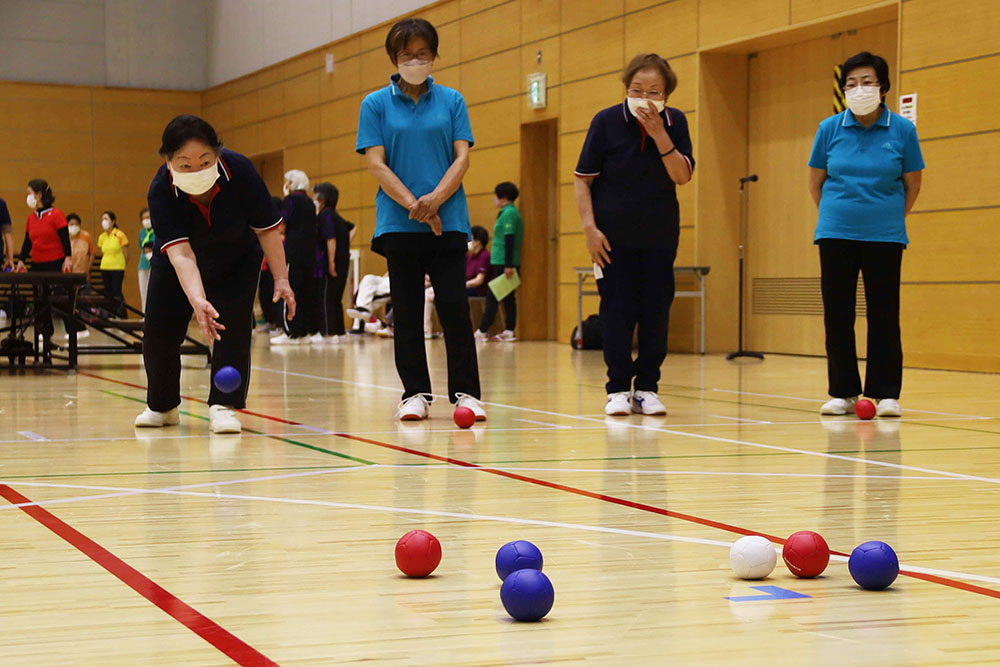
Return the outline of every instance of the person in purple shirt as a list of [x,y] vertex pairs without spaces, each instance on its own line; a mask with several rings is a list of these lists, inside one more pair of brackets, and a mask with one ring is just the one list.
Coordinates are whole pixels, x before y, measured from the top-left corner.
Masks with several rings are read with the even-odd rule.
[[[490,263],[490,254],[487,248],[489,241],[489,232],[482,226],[472,226],[470,232],[472,238],[468,243],[468,249],[466,257],[466,290],[468,297],[484,297],[488,288],[486,278]],[[434,289],[425,278],[424,333],[426,339],[430,339],[441,335],[433,332],[432,315],[434,308]]]
[[466,289],[469,296],[485,296],[488,289],[486,282],[486,277],[490,262],[490,254],[487,248],[489,241],[489,232],[483,227],[474,225],[471,229],[472,240],[468,241],[468,252],[466,258]]

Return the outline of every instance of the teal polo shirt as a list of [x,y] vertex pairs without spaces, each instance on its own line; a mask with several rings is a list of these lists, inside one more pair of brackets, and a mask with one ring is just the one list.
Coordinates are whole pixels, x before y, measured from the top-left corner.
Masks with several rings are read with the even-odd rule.
[[[428,78],[428,88],[416,103],[401,90],[398,84],[400,74],[393,74],[389,85],[366,96],[361,105],[355,151],[363,155],[368,147],[381,146],[385,148],[387,165],[417,199],[433,191],[454,161],[453,141],[467,140],[471,146],[474,142],[466,104],[461,94],[453,89],[434,84],[432,76]],[[428,225],[409,218],[409,211],[390,198],[380,187],[376,196],[376,224],[373,239],[388,233],[406,232],[433,233]],[[461,232],[469,236],[470,224],[464,188],[460,187],[439,209],[443,232]]]
[[882,115],[868,129],[859,124],[850,109],[825,119],[819,124],[808,165],[814,168],[827,170],[827,177],[823,185],[814,242],[825,238],[908,244],[904,217],[905,193],[902,177],[904,173],[923,170],[924,163],[915,127],[912,122],[883,107]]

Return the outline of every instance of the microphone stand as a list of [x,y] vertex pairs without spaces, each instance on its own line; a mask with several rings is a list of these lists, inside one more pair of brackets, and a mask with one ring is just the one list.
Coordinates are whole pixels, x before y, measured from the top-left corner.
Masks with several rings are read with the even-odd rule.
[[726,360],[730,361],[738,357],[748,357],[763,360],[765,355],[758,352],[744,350],[743,345],[744,292],[744,257],[745,233],[745,201],[744,190],[747,182],[756,182],[760,179],[756,173],[739,179],[740,211],[739,271],[739,299],[738,332],[738,350],[726,355]]

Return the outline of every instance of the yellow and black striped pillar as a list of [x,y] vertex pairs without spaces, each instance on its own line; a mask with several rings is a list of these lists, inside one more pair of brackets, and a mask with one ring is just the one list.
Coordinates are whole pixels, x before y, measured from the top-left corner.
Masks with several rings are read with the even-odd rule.
[[846,108],[846,102],[843,91],[840,86],[841,69],[841,65],[834,65],[834,77],[833,88],[834,94],[833,109],[835,114],[843,112]]

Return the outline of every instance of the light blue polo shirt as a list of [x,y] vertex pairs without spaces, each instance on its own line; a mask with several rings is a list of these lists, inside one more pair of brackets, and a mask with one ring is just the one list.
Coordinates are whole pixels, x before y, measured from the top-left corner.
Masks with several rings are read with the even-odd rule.
[[[400,74],[393,74],[389,85],[366,96],[361,105],[356,145],[357,152],[363,154],[368,147],[383,146],[386,152],[387,165],[416,198],[433,191],[454,160],[453,141],[463,140],[474,143],[467,107],[461,94],[454,89],[434,84],[432,76],[428,78],[428,89],[416,103],[402,92],[398,84]],[[390,198],[380,187],[376,196],[376,223],[374,238],[393,232],[432,232],[428,225],[409,218],[409,211]],[[439,209],[443,231],[462,232],[468,235],[471,229],[464,188],[460,187]]]
[[877,122],[866,128],[859,124],[850,109],[825,119],[819,124],[808,166],[828,171],[823,186],[814,241],[827,238],[908,244],[904,217],[905,195],[902,174],[924,169],[924,163],[914,123],[884,108]]

